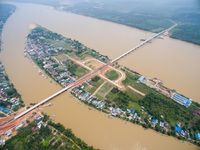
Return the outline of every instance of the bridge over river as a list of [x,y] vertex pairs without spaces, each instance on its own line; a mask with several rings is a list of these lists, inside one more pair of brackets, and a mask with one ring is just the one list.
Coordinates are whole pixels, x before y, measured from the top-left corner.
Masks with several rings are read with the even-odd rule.
[[26,110],[22,112],[16,116],[15,115],[14,120],[16,120],[20,118],[33,110],[42,105],[46,103],[55,97],[72,88],[77,86],[90,79],[104,69],[108,66],[113,64],[114,63],[118,61],[124,57],[138,49],[151,41],[156,38],[168,32],[173,29],[173,28],[177,26],[177,24],[174,24],[174,25],[167,29],[155,34],[152,36],[148,38],[144,41],[134,47],[126,52],[117,57],[106,64],[87,74],[74,82],[73,82],[64,88],[60,90],[43,100]]

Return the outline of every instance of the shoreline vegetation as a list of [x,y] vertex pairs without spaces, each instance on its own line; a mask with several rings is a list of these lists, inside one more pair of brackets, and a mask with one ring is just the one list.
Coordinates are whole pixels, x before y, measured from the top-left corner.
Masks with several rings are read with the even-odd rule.
[[13,14],[16,9],[17,8],[13,5],[7,4],[1,4],[0,2],[0,52],[2,49],[2,43],[3,45],[2,40],[2,33],[4,25],[9,17]]
[[25,106],[20,94],[17,91],[14,86],[9,79],[9,78],[6,73],[4,67],[0,61],[0,112],[6,115],[7,116],[15,112],[17,112],[20,108]]
[[[120,118],[130,122],[138,124],[146,128],[150,128],[163,134],[173,136],[181,140],[188,141],[199,146],[200,146],[200,118],[199,120],[200,113],[199,111],[200,105],[194,101],[189,107],[185,107],[175,102],[151,88],[138,81],[139,77],[137,73],[122,66],[117,67],[126,73],[126,79],[122,81],[122,82],[125,87],[123,90],[109,84],[100,77],[96,76],[78,87],[73,89],[71,93],[81,101],[88,105],[106,113],[112,116]],[[62,53],[74,58],[78,58],[80,60],[85,60],[88,56],[97,59],[102,62],[107,63],[110,59],[106,56],[102,55],[96,51],[85,46],[78,41],[65,38],[60,35],[43,28],[39,26],[41,34],[36,34],[32,37],[26,37],[34,40],[30,41],[26,42],[30,45],[25,49],[29,51],[28,54],[36,64],[58,83],[62,86],[66,86],[89,71],[72,60],[58,60],[55,56]],[[57,128],[55,132],[59,132],[59,136],[67,132],[67,136],[72,136],[68,142],[72,142],[73,147],[74,149],[73,141],[77,139],[82,147],[87,149],[87,145],[79,139],[74,136],[73,133],[66,129],[60,124],[42,122],[42,126],[42,130],[35,129],[36,124],[32,123],[26,128],[21,128],[21,132],[24,129],[28,129],[30,134],[30,131],[43,132],[49,131],[48,125],[52,127]],[[40,144],[45,147],[52,143],[49,140],[46,133],[42,134],[44,136],[42,142],[35,145]],[[143,96],[127,88],[130,86],[144,94]],[[110,77],[116,79],[118,75],[115,75]],[[35,139],[31,139],[32,141],[28,144],[33,144]],[[48,50],[44,52],[40,52],[44,48]],[[97,91],[97,95],[91,95],[95,92]],[[14,136],[12,139],[21,137]],[[34,41],[37,37],[39,36],[38,40]],[[33,46],[30,51],[29,46]],[[13,145],[16,145],[15,139]],[[58,143],[61,141],[56,141],[55,144]],[[106,88],[106,92],[102,90]],[[75,147],[79,149],[77,146],[75,143]],[[38,137],[37,132],[35,137]],[[91,146],[89,149],[93,149]],[[19,145],[22,146],[21,142]],[[101,93],[106,93],[105,95]]]
[[[188,107],[179,104],[152,88],[139,81],[141,75],[123,66],[117,65],[118,68],[126,74],[126,78],[122,82],[124,89],[120,89],[113,85],[108,84],[108,82],[98,75],[87,81],[78,87],[72,89],[71,94],[73,95],[81,101],[88,105],[115,117],[118,117],[127,121],[138,124],[146,128],[151,128],[158,132],[175,137],[179,139],[188,141],[199,146],[200,144],[197,136],[200,131],[200,122],[199,115],[200,105],[194,102]],[[80,65],[80,63],[88,60],[89,59],[94,58],[104,63],[108,62],[109,58],[85,46],[78,41],[64,37],[61,35],[50,31],[40,26],[38,26],[32,30],[27,37],[27,41],[26,45],[25,54],[30,56],[35,63],[58,83],[64,87],[75,81],[79,76],[73,72],[78,68],[82,70],[88,68]],[[69,61],[69,58],[76,60],[74,63],[77,67],[72,67],[75,65],[68,65]],[[59,59],[58,55],[67,55],[65,59]],[[130,86],[135,89],[134,91],[129,88]],[[110,78],[116,78],[116,73],[114,73],[114,77]],[[85,70],[82,75],[86,74]]]
[[[178,24],[170,33],[170,37],[176,39],[195,44],[200,45],[200,27],[199,29],[200,23],[200,17],[198,8],[191,11],[191,8],[196,6],[189,7],[183,2],[177,2],[179,6],[173,8],[171,7],[175,2],[169,0],[169,2],[165,4],[161,2],[157,2],[158,12],[156,10],[152,10],[151,3],[148,7],[144,4],[149,2],[142,0],[140,2],[133,0],[127,2],[131,4],[125,8],[124,7],[126,4],[126,0],[119,0],[118,3],[101,0],[100,2],[87,2],[77,3],[70,5],[63,6],[61,10],[68,11],[81,15],[83,15],[116,23],[143,30],[152,32],[157,33],[171,26],[176,22]],[[168,11],[167,7],[171,8],[173,10]],[[127,9],[124,13],[123,9]],[[178,10],[180,12],[174,14]],[[160,9],[161,13],[158,13]],[[145,9],[144,5],[147,7]],[[140,3],[136,5],[136,3]],[[190,5],[192,4],[187,4]]]
[[[24,104],[19,93],[17,91],[14,86],[9,79],[9,78],[6,73],[5,69],[3,65],[0,60],[0,108],[1,116],[4,117],[12,113],[17,111],[19,109],[24,106]],[[2,32],[4,25],[9,17],[13,14],[16,8],[14,5],[6,4],[0,4],[0,51],[1,53],[3,43],[2,42]]]
[[[40,4],[51,6],[59,10],[71,12],[77,14],[91,17],[120,24],[139,29],[147,31],[156,33],[161,31],[171,26],[175,21],[178,25],[170,33],[170,37],[176,39],[195,44],[200,46],[200,17],[198,8],[196,8],[196,4],[194,4],[190,7],[190,3],[178,1],[177,3],[172,0],[170,0],[166,4],[162,4],[165,2],[156,2],[158,3],[155,9],[156,10],[152,10],[151,5],[148,1],[143,0],[135,2],[135,0],[129,1],[126,3],[132,3],[129,5],[125,4],[127,0],[121,0],[117,3],[111,1],[111,2],[103,0],[91,2],[92,1],[85,1],[79,2],[71,1],[67,4],[61,2],[57,0],[53,1],[53,0],[47,1],[39,0],[33,1],[23,0],[19,0],[16,2]],[[124,8],[123,4],[124,5],[128,8]],[[139,3],[136,6],[135,3]],[[176,13],[178,9],[179,13]],[[178,5],[175,7],[171,6]],[[145,5],[146,7],[142,6]]]
[[[11,149],[15,150],[24,149],[34,149],[32,150],[39,149],[64,149],[79,150],[83,149],[88,150],[96,150],[91,146],[89,146],[83,141],[72,133],[71,129],[65,129],[63,125],[54,122],[46,115],[42,116],[44,117],[39,116],[33,120],[26,120],[26,123],[22,123],[14,129],[18,132],[15,136],[15,131],[10,130],[3,134],[0,140],[0,149]],[[20,94],[17,91],[7,75],[5,69],[3,65],[0,60],[0,118],[6,117],[16,112],[21,108],[25,107],[25,106]],[[4,25],[7,20],[14,12],[16,8],[14,5],[6,4],[0,4],[0,53],[2,49],[2,32]],[[34,114],[37,115],[37,113]],[[77,66],[72,66],[75,67]]]
[[18,132],[16,136],[14,136],[7,141],[6,142],[4,146],[0,148],[11,150],[19,150],[28,149],[32,150],[41,149],[62,149],[79,150],[83,150],[81,149],[88,150],[97,150],[91,146],[89,146],[83,141],[75,136],[71,130],[72,129],[67,129],[62,125],[60,123],[56,123],[50,119],[47,115],[43,115],[43,116],[34,120],[33,122],[29,123],[26,127],[18,129]]
[[[164,25],[157,26],[156,24],[154,28],[145,27],[145,25],[137,24],[133,23],[133,24],[126,22],[121,22],[120,20],[116,20],[112,18],[108,18],[100,16],[96,16],[92,13],[82,12],[81,11],[77,9],[73,10],[73,8],[72,8],[68,7],[70,8],[65,8],[64,11],[70,12],[76,14],[94,18],[106,21],[112,22],[117,24],[124,25],[128,27],[134,28],[145,31],[155,33],[157,33],[171,26],[172,26],[174,21],[171,21],[167,19],[163,21],[166,23],[166,26]],[[169,37],[174,39],[190,43],[197,45],[200,45],[200,32],[198,26],[199,28],[200,24],[191,26],[192,25],[182,25],[178,23],[177,27],[176,27],[169,33]],[[155,23],[160,19],[162,18],[156,18]],[[148,18],[144,18],[141,20],[145,20]],[[194,31],[196,31],[195,35],[194,32]],[[148,24],[150,23],[146,23],[144,24]],[[141,21],[140,18],[139,21]]]

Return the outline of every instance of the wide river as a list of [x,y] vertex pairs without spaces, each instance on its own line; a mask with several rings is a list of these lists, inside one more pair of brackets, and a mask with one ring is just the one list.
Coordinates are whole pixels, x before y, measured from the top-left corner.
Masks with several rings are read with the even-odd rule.
[[[37,102],[47,97],[62,88],[48,79],[38,74],[38,68],[29,60],[25,57],[23,53],[25,45],[26,36],[29,32],[29,28],[32,23],[37,23],[51,30],[72,38],[79,40],[88,46],[95,49],[112,58],[124,52],[140,42],[141,38],[148,37],[151,33],[104,21],[78,15],[55,10],[50,7],[31,4],[17,4],[17,11],[10,17],[5,25],[3,32],[3,50],[0,57],[11,80],[21,95],[26,104],[33,102]],[[196,150],[200,148],[186,142],[182,142],[174,138],[163,135],[152,130],[145,130],[141,127],[115,118],[109,118],[108,115],[92,109],[78,101],[66,92],[52,101],[52,106],[44,109],[53,119],[72,129],[75,134],[89,144],[101,149],[116,150],[120,149],[125,150],[170,150]],[[160,78],[168,85],[199,101],[200,99],[200,93],[197,92],[200,88],[200,59],[200,47],[195,45],[167,38],[163,40],[157,40],[125,58],[121,63],[146,75]]]

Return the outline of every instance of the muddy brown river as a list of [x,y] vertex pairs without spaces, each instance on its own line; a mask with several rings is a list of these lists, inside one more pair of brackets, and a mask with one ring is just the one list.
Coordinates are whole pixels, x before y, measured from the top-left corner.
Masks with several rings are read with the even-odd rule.
[[[95,49],[104,54],[113,58],[124,52],[139,43],[141,38],[149,37],[151,33],[104,21],[69,13],[58,11],[50,7],[31,4],[17,4],[17,11],[10,17],[5,25],[3,32],[3,50],[0,55],[0,58],[3,63],[10,78],[21,95],[26,104],[33,102],[37,102],[47,97],[62,88],[44,76],[39,75],[39,68],[34,65],[28,58],[24,57],[24,51],[26,36],[28,34],[31,24],[36,23],[41,25],[53,31],[78,40],[90,47]],[[170,150],[198,150],[199,148],[189,143],[180,141],[174,138],[163,135],[152,130],[146,130],[139,126],[134,124],[128,123],[119,119],[107,117],[108,115],[92,109],[75,99],[67,92],[51,101],[52,106],[44,108],[44,111],[48,113],[53,119],[72,129],[75,134],[89,144],[97,148],[109,150]],[[197,92],[200,87],[200,69],[198,64],[200,64],[200,47],[195,45],[175,40],[166,37],[164,40],[158,39],[125,58],[120,62],[123,64],[148,76],[157,77],[164,81],[165,84],[193,98],[197,101],[200,100],[200,93]]]

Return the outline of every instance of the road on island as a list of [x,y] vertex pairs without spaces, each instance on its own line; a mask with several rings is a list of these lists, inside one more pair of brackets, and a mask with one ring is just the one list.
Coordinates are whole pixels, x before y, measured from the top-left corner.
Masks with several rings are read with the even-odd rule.
[[95,70],[85,75],[76,81],[70,84],[66,87],[57,92],[43,100],[33,106],[21,113],[14,117],[14,120],[16,120],[25,115],[33,110],[49,101],[55,97],[70,89],[71,88],[75,87],[82,84],[83,83],[90,79],[94,76],[96,75],[101,71],[107,67],[113,64],[129,54],[143,46],[151,41],[156,38],[167,32],[168,32],[173,29],[173,28],[177,26],[177,24],[175,24],[169,28],[154,35],[148,38],[144,41],[131,49],[121,55],[104,65],[103,65]]
[[[26,104],[35,103],[62,88],[54,82],[49,82],[49,79],[38,74],[38,67],[34,65],[31,61],[24,57],[23,52],[25,45],[26,36],[29,32],[28,29],[31,23],[37,23],[51,30],[80,41],[92,48],[99,50],[103,54],[110,56],[109,57],[116,56],[123,52],[122,49],[129,49],[132,45],[136,45],[141,38],[148,37],[150,33],[103,21],[68,13],[57,11],[50,7],[30,4],[17,4],[18,8],[17,10],[8,20],[3,31],[3,38],[4,48],[1,54],[1,59],[10,78],[21,95],[25,103]],[[48,115],[56,121],[62,123],[67,128],[71,128],[75,134],[89,144],[101,149],[125,149],[129,150],[136,149],[152,150],[159,149],[167,150],[168,149],[185,150],[197,150],[197,147],[186,142],[181,142],[171,137],[161,135],[151,130],[145,130],[141,127],[131,123],[125,122],[116,118],[110,118],[104,113],[94,110],[79,102],[67,92],[54,98],[52,105],[43,109]],[[157,40],[152,43],[142,48],[142,49],[159,42],[163,43],[166,40]],[[189,44],[183,44],[183,42],[178,42],[178,45],[185,48]],[[196,47],[189,46],[193,53]],[[134,55],[139,52],[140,50],[133,54]],[[130,56],[136,59],[135,56]],[[183,49],[180,50],[184,53]],[[114,54],[112,50],[115,50]],[[169,146],[166,148],[165,145]]]

